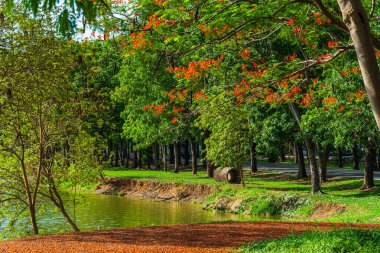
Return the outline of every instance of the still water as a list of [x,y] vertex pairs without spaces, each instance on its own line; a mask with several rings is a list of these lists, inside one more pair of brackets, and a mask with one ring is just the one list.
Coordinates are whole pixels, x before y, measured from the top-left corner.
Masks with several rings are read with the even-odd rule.
[[[92,230],[118,228],[136,227],[171,224],[185,224],[232,220],[241,220],[242,216],[223,213],[219,213],[203,210],[200,205],[190,203],[168,202],[160,202],[149,200],[143,200],[126,197],[107,195],[102,195],[86,193],[82,194],[78,197],[74,209],[73,199],[73,195],[65,196],[67,200],[67,208],[81,230]],[[38,222],[41,232],[45,234],[65,232],[71,230],[62,216],[56,209],[48,206],[44,212],[40,212]],[[2,232],[3,239],[11,237],[18,236],[27,230],[28,219],[23,219],[13,232],[8,232],[0,226],[0,232]]]

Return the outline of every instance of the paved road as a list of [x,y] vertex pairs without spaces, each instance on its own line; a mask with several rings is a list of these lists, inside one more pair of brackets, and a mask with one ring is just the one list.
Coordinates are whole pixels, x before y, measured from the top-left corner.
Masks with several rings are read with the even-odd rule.
[[[297,173],[298,169],[297,165],[280,164],[270,163],[259,163],[258,165],[258,169],[261,170],[272,171],[276,171],[292,173]],[[329,177],[333,177],[354,178],[363,178],[364,174],[365,173],[361,170],[338,169],[333,169],[329,168],[327,170],[327,176]],[[380,180],[380,171],[375,171],[374,174],[374,179],[376,180]],[[308,166],[307,167],[306,165],[306,169],[309,175]]]

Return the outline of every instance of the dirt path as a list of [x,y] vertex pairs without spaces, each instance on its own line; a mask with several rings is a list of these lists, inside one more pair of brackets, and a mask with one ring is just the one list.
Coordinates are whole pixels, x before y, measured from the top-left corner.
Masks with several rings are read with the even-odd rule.
[[61,234],[57,235],[28,237],[21,239],[17,239],[0,242],[0,252],[14,253],[19,252],[52,252],[56,253],[65,252],[75,253],[86,252],[96,253],[113,252],[189,252],[193,253],[200,252],[231,252],[240,245],[248,242],[266,239],[283,237],[293,233],[297,233],[307,230],[326,230],[340,228],[349,228],[379,229],[380,225],[337,223],[306,223],[284,222],[228,222],[222,223],[163,226],[109,230],[103,231],[87,231],[76,233]]

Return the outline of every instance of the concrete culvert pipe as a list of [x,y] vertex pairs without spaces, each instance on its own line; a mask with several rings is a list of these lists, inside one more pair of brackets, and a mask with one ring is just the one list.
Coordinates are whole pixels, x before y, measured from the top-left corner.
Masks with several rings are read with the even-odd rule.
[[235,168],[231,167],[226,167],[222,168],[219,168],[214,171],[214,178],[216,181],[223,182],[236,183],[240,183],[241,181],[239,170]]

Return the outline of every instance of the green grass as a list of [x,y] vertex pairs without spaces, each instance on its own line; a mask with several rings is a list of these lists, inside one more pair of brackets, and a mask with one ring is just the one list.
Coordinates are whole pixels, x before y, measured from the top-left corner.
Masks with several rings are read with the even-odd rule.
[[110,177],[127,177],[144,180],[153,181],[167,182],[188,183],[215,184],[221,184],[210,178],[206,177],[206,173],[201,171],[195,176],[192,175],[191,171],[182,171],[178,173],[150,170],[124,169],[126,168],[112,168],[114,169],[104,171],[105,176]]
[[[252,175],[247,171],[245,177],[246,186],[236,185],[217,182],[210,178],[207,178],[205,172],[199,172],[197,176],[192,176],[191,171],[182,171],[178,173],[130,169],[119,169],[106,170],[104,175],[114,177],[129,177],[142,180],[148,180],[166,182],[208,184],[215,185],[216,189],[207,199],[205,204],[213,202],[221,198],[235,199],[240,198],[244,200],[244,205],[249,207],[252,214],[265,216],[272,215],[282,215],[282,219],[287,220],[346,222],[378,223],[380,220],[380,188],[375,188],[369,191],[361,191],[360,187],[363,181],[358,179],[336,180],[332,180],[323,184],[322,189],[327,194],[319,195],[311,195],[309,180],[297,180],[294,175],[284,174],[277,172],[262,172]],[[311,216],[315,207],[321,203],[339,206],[344,206],[344,212],[333,213],[325,217]],[[380,181],[375,183],[380,186]]]
[[366,253],[380,252],[380,230],[354,230],[349,229],[345,230],[342,230],[326,232],[311,232],[300,235],[295,235],[281,239],[267,240],[257,242],[242,246],[238,251],[239,252],[272,253],[287,253],[291,252],[313,253],[319,252],[328,253],[358,253],[356,252]]
[[[336,161],[331,161],[327,164],[327,168],[330,169],[342,169],[353,170],[352,160],[345,160],[343,164],[343,167],[339,167]],[[294,160],[292,159],[286,159],[285,161],[281,162],[276,162],[280,164],[295,165]],[[360,162],[359,167],[360,170],[364,170],[365,165],[364,164],[363,162]],[[260,163],[268,163],[267,160],[259,160]],[[308,166],[309,164],[307,159],[305,159],[305,165]]]

